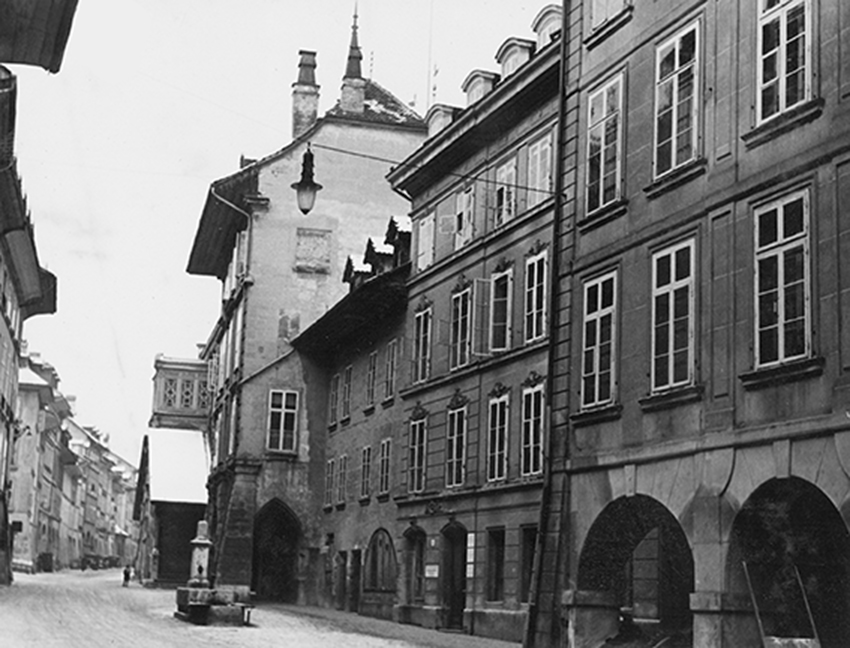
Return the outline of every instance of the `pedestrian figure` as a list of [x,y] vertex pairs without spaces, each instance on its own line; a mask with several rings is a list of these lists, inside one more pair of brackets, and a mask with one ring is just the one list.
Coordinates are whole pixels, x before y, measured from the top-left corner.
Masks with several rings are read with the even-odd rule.
[[123,581],[122,586],[126,588],[129,584],[131,575],[131,569],[129,565],[126,565],[123,570]]

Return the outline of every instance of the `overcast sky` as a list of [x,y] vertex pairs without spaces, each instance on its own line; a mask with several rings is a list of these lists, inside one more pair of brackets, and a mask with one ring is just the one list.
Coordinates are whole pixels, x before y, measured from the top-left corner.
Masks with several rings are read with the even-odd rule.
[[[51,75],[35,67],[8,65],[18,77],[16,153],[34,224],[41,265],[58,275],[59,284],[58,313],[35,317],[25,323],[24,337],[60,374],[63,393],[77,396],[77,421],[110,434],[112,449],[135,464],[150,415],[154,355],[196,357],[196,344],[206,340],[219,314],[220,285],[214,278],[191,276],[184,272],[209,183],[237,170],[240,155],[261,158],[291,141],[291,86],[297,75],[298,49],[317,50],[317,81],[321,87],[320,114],[330,108],[338,97],[348,47],[354,0],[80,0],[60,73]],[[359,0],[359,31],[364,73],[425,114],[429,67],[438,68],[436,102],[464,105],[459,84],[475,68],[496,70],[495,51],[508,36],[532,37],[530,23],[546,3],[511,0]]]

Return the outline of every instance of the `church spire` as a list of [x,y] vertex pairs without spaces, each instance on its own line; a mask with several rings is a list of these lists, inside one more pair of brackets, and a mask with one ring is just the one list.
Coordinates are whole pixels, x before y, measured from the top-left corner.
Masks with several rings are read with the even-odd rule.
[[351,38],[348,57],[344,79],[351,78],[362,78],[361,65],[362,55],[358,42],[358,37],[357,33],[358,29],[357,22],[358,16],[356,2],[354,11]]

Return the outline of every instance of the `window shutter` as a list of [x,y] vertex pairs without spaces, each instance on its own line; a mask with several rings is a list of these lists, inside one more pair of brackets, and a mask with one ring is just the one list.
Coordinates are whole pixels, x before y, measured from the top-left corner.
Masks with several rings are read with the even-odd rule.
[[472,355],[483,356],[489,355],[489,310],[491,281],[488,279],[474,278],[473,295],[472,326]]

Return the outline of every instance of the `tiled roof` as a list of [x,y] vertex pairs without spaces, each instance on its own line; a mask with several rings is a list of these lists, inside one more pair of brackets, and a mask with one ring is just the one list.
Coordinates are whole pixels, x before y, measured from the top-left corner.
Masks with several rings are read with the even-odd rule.
[[366,79],[364,106],[363,114],[349,112],[342,110],[339,102],[327,112],[328,116],[342,117],[373,123],[380,123],[422,128],[426,126],[424,120],[417,113],[387,90],[374,81]]

